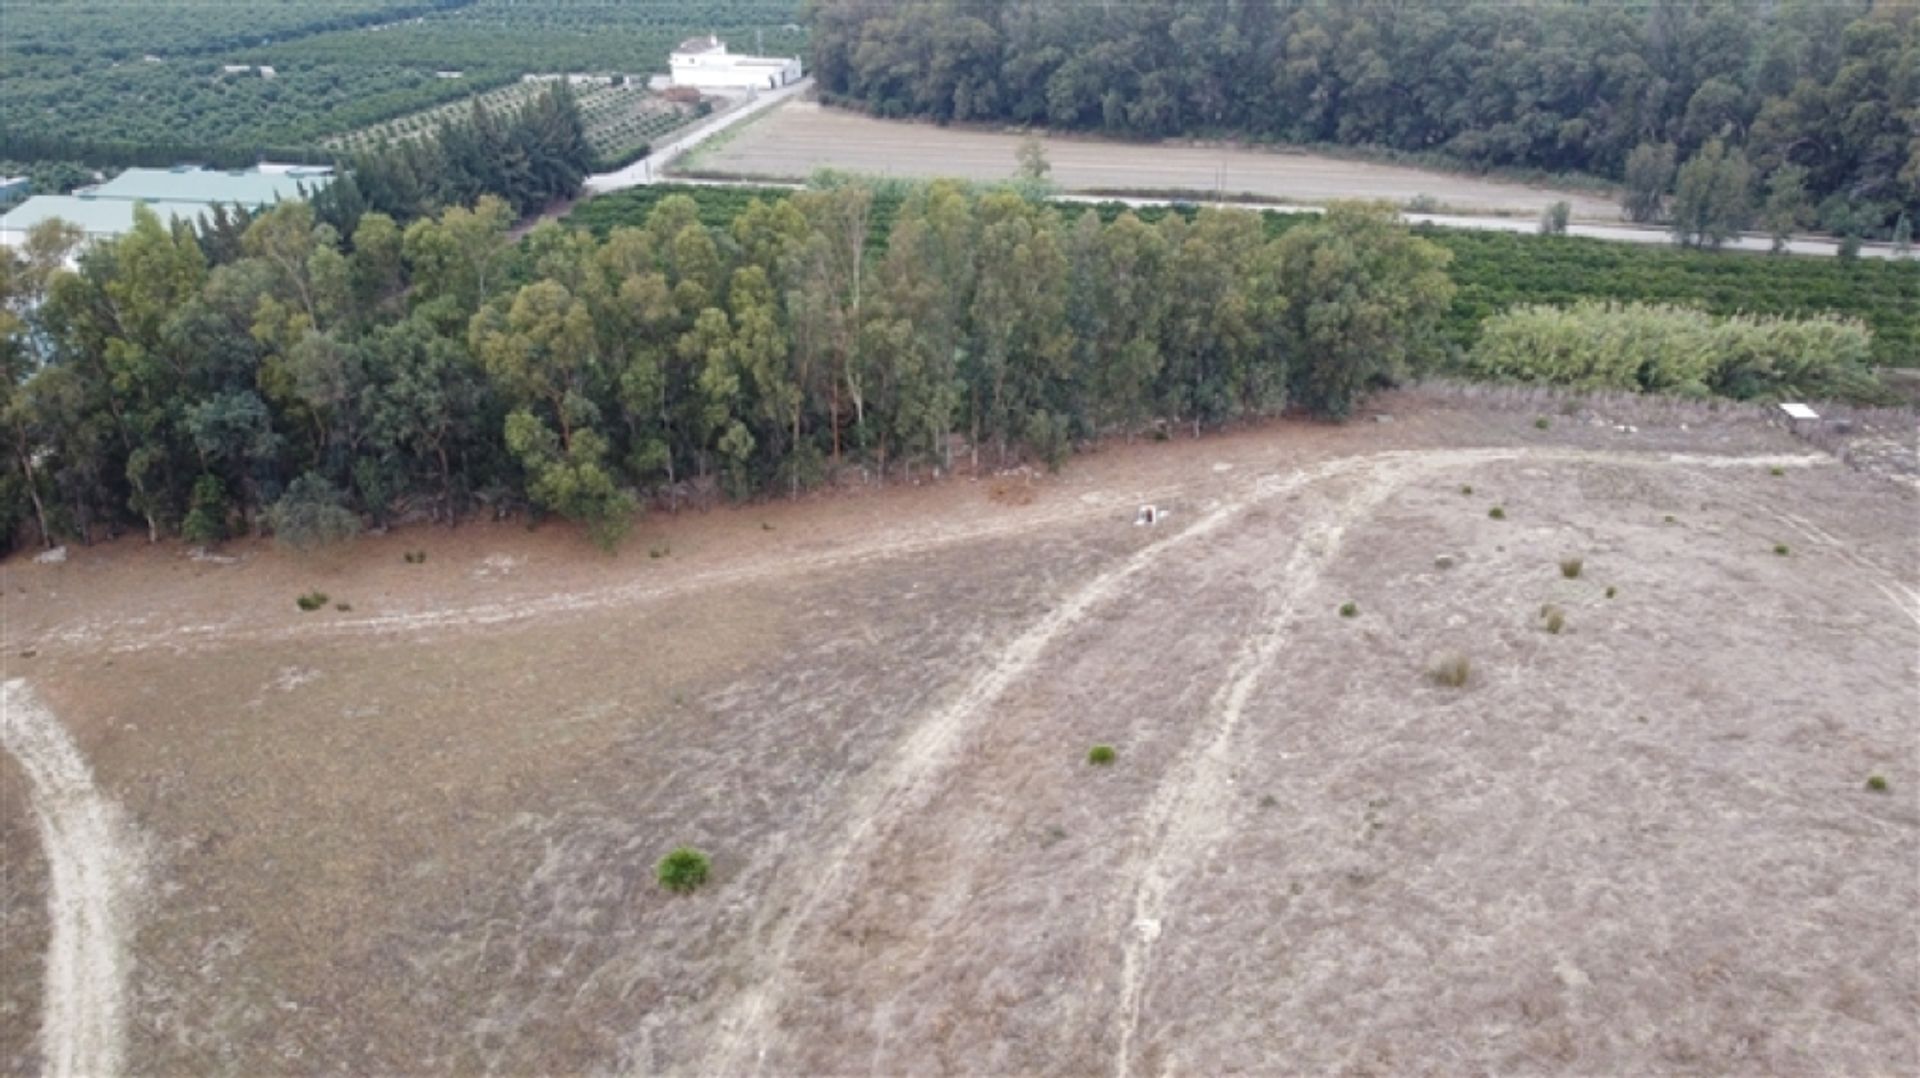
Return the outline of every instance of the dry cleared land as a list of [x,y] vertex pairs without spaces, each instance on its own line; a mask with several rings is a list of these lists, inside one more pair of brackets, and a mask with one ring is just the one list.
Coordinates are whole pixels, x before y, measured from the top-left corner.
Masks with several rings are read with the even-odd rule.
[[[123,1058],[135,1072],[1152,1073],[1210,1071],[1878,1072],[1907,1067],[1920,1051],[1920,557],[1914,492],[1841,466],[1773,427],[1724,415],[1613,427],[1399,396],[1393,424],[1277,425],[1202,440],[1108,448],[1054,478],[979,480],[652,518],[616,560],[560,528],[411,529],[310,561],[239,543],[222,564],[132,542],[5,570],[4,666],[69,733],[141,868],[117,912],[127,956]],[[0,1070],[42,1067],[51,887],[38,760],[0,764]],[[674,897],[653,883],[654,861],[684,842],[714,855],[706,888]],[[1427,668],[1448,651],[1471,660],[1464,686],[1436,684]],[[299,613],[293,597],[316,586],[352,609]],[[1143,500],[1171,509],[1157,527],[1130,524]],[[1112,766],[1087,765],[1092,744],[1115,746]]]
[[[1305,203],[1354,198],[1384,199],[1401,205],[1425,194],[1444,206],[1472,212],[1537,214],[1552,201],[1567,200],[1578,219],[1617,221],[1618,203],[1593,195],[1398,166],[1337,159],[1313,154],[1226,146],[1132,143],[1077,137],[1044,137],[1053,181],[1067,191],[1145,192],[1190,191],[1201,197],[1215,192]],[[879,119],[798,100],[773,110],[684,165],[696,174],[775,179],[803,179],[818,169],[828,167],[869,174],[919,178],[951,177],[990,182],[1013,177],[1021,135]]]

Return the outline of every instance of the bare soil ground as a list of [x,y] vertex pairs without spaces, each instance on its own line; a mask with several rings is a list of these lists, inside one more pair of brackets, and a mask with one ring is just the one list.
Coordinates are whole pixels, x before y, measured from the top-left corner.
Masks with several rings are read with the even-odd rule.
[[[959,480],[649,519],[617,559],[562,528],[411,529],[312,560],[241,542],[222,564],[132,542],[76,551],[65,565],[5,564],[1,664],[63,723],[144,862],[128,908],[125,1064],[136,1073],[1514,1071],[1910,1072],[1920,1048],[1920,499],[1748,416],[1609,415],[1635,431],[1426,393],[1382,399],[1393,423],[1273,424],[1193,441],[1106,447],[1050,478]],[[32,788],[14,757],[0,757],[0,1071],[41,1068],[50,873]],[[654,885],[653,862],[683,842],[713,853],[708,887],[676,898]],[[1434,685],[1424,671],[1445,650],[1473,661],[1465,687]],[[353,609],[299,613],[293,597],[316,586]],[[1131,526],[1146,500],[1172,511],[1160,526]],[[1085,764],[1092,743],[1116,746],[1113,767]],[[1566,611],[1564,633],[1541,627],[1545,603]]]
[[[1219,193],[1312,203],[1338,199],[1385,199],[1401,205],[1423,194],[1463,212],[1537,214],[1553,201],[1567,200],[1578,219],[1618,221],[1619,204],[1598,195],[1407,167],[1341,159],[1308,153],[1226,145],[1121,142],[1088,137],[1048,135],[1043,136],[1053,181],[1067,191],[1195,192],[1197,197]],[[920,178],[953,177],[985,182],[1013,177],[1022,135],[875,118],[810,102],[791,101],[746,125],[688,165],[694,173],[793,181],[825,166],[869,174]]]

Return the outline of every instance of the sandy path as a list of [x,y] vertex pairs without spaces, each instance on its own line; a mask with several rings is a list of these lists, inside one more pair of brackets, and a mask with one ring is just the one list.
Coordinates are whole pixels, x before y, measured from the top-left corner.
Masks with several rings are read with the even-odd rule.
[[[1231,776],[1239,760],[1233,740],[1242,714],[1262,675],[1273,667],[1287,641],[1287,631],[1301,604],[1338,554],[1342,534],[1398,488],[1421,475],[1522,457],[1516,452],[1467,450],[1425,453],[1384,463],[1367,474],[1364,487],[1350,493],[1324,518],[1307,524],[1266,600],[1272,605],[1268,630],[1248,643],[1210,709],[1218,715],[1205,735],[1194,744],[1149,805],[1140,842],[1117,877],[1135,880],[1122,957],[1120,1025],[1114,1071],[1123,1076],[1131,1073],[1153,950],[1170,896],[1180,881],[1195,878],[1214,841],[1231,826]],[[1523,454],[1529,462],[1621,463],[1642,466],[1683,466],[1712,471],[1742,468],[1818,466],[1826,458],[1805,456],[1755,456],[1729,457],[1534,450]],[[1801,518],[1756,502],[1750,506],[1800,531],[1878,581],[1874,582],[1906,616],[1920,618],[1886,581],[1898,585],[1887,571],[1851,554],[1836,538]]]
[[[502,600],[267,626],[249,618],[171,625],[144,617],[78,621],[27,637],[0,634],[0,651],[59,644],[121,653],[161,650],[182,654],[245,639],[249,643],[472,629],[625,606],[719,587],[841,568],[924,553],[956,544],[973,544],[1121,514],[1130,517],[1136,504],[1169,501],[1192,492],[1189,484],[1175,483],[1144,490],[1092,492],[1058,508],[1006,517],[982,517],[964,525],[881,531],[829,550],[808,552],[776,551],[767,556],[712,569],[688,567],[668,581],[651,576],[583,591],[557,591]],[[1835,459],[1818,453],[1731,457],[1705,454],[1561,450],[1557,459],[1608,461],[1622,458],[1705,467],[1804,467],[1836,464]],[[1256,488],[1242,483],[1236,488],[1250,497]]]
[[720,1018],[709,1057],[697,1071],[709,1074],[737,1074],[756,1069],[763,1060],[773,1021],[792,986],[789,960],[798,932],[826,902],[837,896],[863,864],[866,847],[886,822],[906,816],[923,804],[974,722],[1017,679],[1029,672],[1054,641],[1086,617],[1094,608],[1121,593],[1122,586],[1158,560],[1170,547],[1212,533],[1245,507],[1230,504],[1207,513],[1186,528],[1148,546],[1078,590],[1008,644],[958,695],[922,722],[881,771],[862,784],[843,814],[845,825],[820,856],[797,859],[806,875],[788,882],[801,896],[789,905],[768,911],[754,933],[766,937],[760,949],[762,975],[730,1002]]
[[[1122,957],[1120,1022],[1115,1071],[1123,1076],[1129,1073],[1153,943],[1157,939],[1168,896],[1181,880],[1193,876],[1191,862],[1208,836],[1230,825],[1226,805],[1234,796],[1230,777],[1238,761],[1231,745],[1247,703],[1262,674],[1271,668],[1287,640],[1302,599],[1312,592],[1324,568],[1337,557],[1346,527],[1368,514],[1399,487],[1420,475],[1518,457],[1511,451],[1428,452],[1412,459],[1398,459],[1366,469],[1361,488],[1349,491],[1319,517],[1304,524],[1283,567],[1266,590],[1265,630],[1248,642],[1207,710],[1218,717],[1194,742],[1149,804],[1139,842],[1116,877],[1136,881]],[[1300,487],[1352,468],[1331,468],[1300,476]]]
[[138,885],[138,857],[125,835],[117,809],[96,791],[85,762],[59,723],[20,678],[0,683],[0,744],[15,757],[26,776],[49,867],[51,937],[48,950],[42,1032],[45,1074],[102,1077],[121,1070],[124,1039],[129,908]]
[[[871,845],[933,798],[945,771],[976,724],[1013,683],[1033,670],[1049,648],[1101,605],[1126,594],[1123,587],[1175,548],[1210,535],[1256,506],[1338,477],[1361,475],[1367,486],[1334,506],[1332,520],[1315,524],[1303,537],[1274,591],[1285,602],[1309,589],[1319,567],[1334,555],[1343,528],[1416,474],[1516,457],[1518,449],[1415,453],[1397,452],[1337,459],[1254,483],[1250,497],[1230,501],[1094,579],[1005,646],[957,696],[921,723],[894,756],[848,802],[841,831],[820,854],[793,859],[792,877],[774,889],[799,893],[795,901],[767,910],[754,934],[765,938],[757,950],[759,968],[748,987],[730,1001],[719,1019],[708,1058],[696,1069],[699,1074],[747,1073],[763,1066],[783,1002],[797,987],[792,958],[800,931],[867,869]],[[1278,632],[1264,635],[1234,669],[1223,715],[1206,755],[1217,754],[1231,734],[1238,709],[1281,640]],[[1161,822],[1151,830],[1164,831],[1176,823],[1192,827],[1186,793],[1204,775],[1177,778],[1159,811]],[[1145,956],[1130,953],[1125,991],[1130,1005],[1137,1004]],[[1173,880],[1162,866],[1163,885],[1141,900],[1144,908],[1157,906]],[[1210,770],[1204,759],[1190,763],[1188,770]]]

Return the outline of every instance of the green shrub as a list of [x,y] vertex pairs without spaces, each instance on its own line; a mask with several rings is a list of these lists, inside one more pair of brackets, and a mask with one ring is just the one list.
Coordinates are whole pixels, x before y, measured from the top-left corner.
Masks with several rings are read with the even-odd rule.
[[657,879],[661,886],[678,893],[690,892],[704,884],[708,878],[710,870],[710,861],[706,854],[696,849],[682,846],[674,850],[662,858],[657,867]]
[[1869,776],[1866,782],[1866,788],[1871,791],[1881,793],[1887,792],[1889,788],[1888,782],[1884,776],[1876,774]]
[[1489,510],[1488,515],[1491,519],[1498,520],[1504,520],[1506,516],[1503,507],[1495,506]]
[[1612,599],[1616,597],[1617,591],[1616,587],[1610,585],[1605,590],[1605,597],[1608,599]]
[[1464,363],[1467,373],[1480,378],[1602,389],[1723,396],[1739,399],[1879,399],[1885,392],[1871,375],[1872,334],[1862,322],[1829,314],[1800,318],[1740,315],[1720,319],[1692,307],[1582,300],[1569,307],[1538,305],[1516,307],[1487,319]]
[[347,540],[359,532],[360,519],[343,504],[344,496],[322,476],[309,472],[295,479],[286,492],[268,511],[267,516],[277,540],[303,551],[327,544]]
[[1558,607],[1549,605],[1543,612],[1544,626],[1548,633],[1558,635],[1563,631],[1566,622],[1564,611]]
[[325,593],[318,590],[296,597],[296,604],[303,612],[311,612],[323,608],[329,600],[329,596]]
[[349,612],[353,609],[350,603],[343,602],[335,603],[335,610],[342,612]]
[[1785,469],[1779,466],[1774,466],[1770,468],[1770,474],[1775,477],[1781,477],[1785,475]]
[[1116,758],[1116,752],[1112,746],[1103,744],[1091,746],[1086,759],[1091,766],[1107,766],[1113,764]]
[[665,557],[670,554],[670,547],[664,545],[649,548],[649,557],[656,559]]
[[191,495],[189,512],[181,523],[181,536],[189,542],[204,544],[218,543],[228,537],[227,523],[231,510],[222,484],[218,478],[204,473],[195,480]]
[[1550,429],[1550,420],[1544,416],[1536,419],[1534,425],[1536,429],[1544,431]]
[[1577,558],[1563,558],[1559,563],[1560,570],[1564,578],[1571,579],[1576,579],[1581,576],[1583,568],[1583,559]]
[[1465,655],[1454,653],[1439,657],[1428,667],[1428,677],[1438,685],[1457,688],[1465,685],[1469,679],[1471,671],[1470,660]]
[[1342,604],[1339,609],[1339,614],[1343,617],[1351,618],[1357,616],[1358,610],[1357,605],[1353,602],[1349,601]]
[[1783,543],[1776,543],[1773,548],[1773,553],[1779,556],[1787,556],[1791,553],[1788,545]]
[[1473,495],[1474,489],[1471,485],[1463,484],[1460,488],[1460,494],[1468,496]]
[[427,552],[423,550],[418,551],[409,551],[403,553],[403,559],[406,563],[413,564],[423,564],[427,559]]

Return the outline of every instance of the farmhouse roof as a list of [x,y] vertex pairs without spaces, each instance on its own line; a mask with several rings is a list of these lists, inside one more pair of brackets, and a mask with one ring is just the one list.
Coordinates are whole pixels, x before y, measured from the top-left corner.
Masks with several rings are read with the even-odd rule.
[[162,169],[128,168],[113,179],[79,193],[102,199],[134,199],[159,202],[165,201],[240,204],[254,210],[278,201],[300,198],[302,186],[310,193],[332,182],[329,169],[320,168],[267,172],[256,169],[228,171],[188,168]]
[[684,54],[692,54],[720,50],[724,50],[725,45],[716,35],[710,34],[688,39],[682,42],[675,51]]
[[0,218],[0,233],[24,233],[46,220],[57,218],[77,226],[88,236],[114,236],[131,232],[134,224],[134,208],[144,203],[164,222],[176,217],[192,221],[211,210],[206,203],[158,200],[102,199],[68,195],[43,195],[30,198]]

